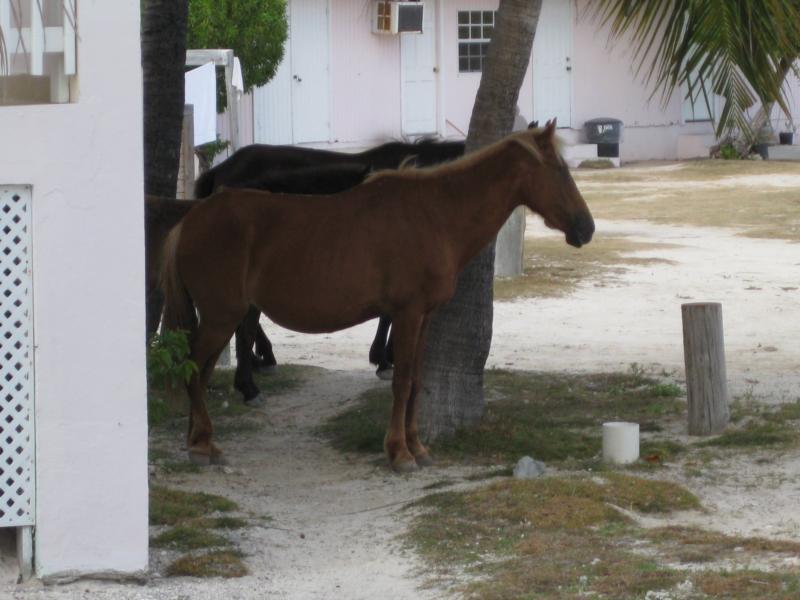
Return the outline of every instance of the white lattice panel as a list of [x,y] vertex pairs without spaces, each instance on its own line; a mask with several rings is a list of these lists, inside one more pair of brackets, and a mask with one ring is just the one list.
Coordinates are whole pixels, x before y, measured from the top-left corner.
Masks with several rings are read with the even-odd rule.
[[34,524],[34,485],[33,344],[31,254],[31,188],[27,186],[0,186],[0,279],[0,526],[25,526]]

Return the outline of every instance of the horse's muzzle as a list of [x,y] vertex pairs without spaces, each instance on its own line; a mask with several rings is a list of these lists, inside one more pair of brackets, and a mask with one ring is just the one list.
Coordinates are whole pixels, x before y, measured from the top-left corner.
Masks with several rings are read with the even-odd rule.
[[566,234],[566,240],[568,244],[577,248],[589,243],[593,236],[595,229],[594,221],[591,216],[587,217],[579,217],[575,222],[573,226]]

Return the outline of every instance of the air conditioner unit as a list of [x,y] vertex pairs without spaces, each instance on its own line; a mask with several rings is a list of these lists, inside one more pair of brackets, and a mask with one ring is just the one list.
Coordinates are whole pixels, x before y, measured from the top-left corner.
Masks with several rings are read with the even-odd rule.
[[406,32],[422,33],[423,27],[424,2],[385,0],[378,0],[373,3],[372,32],[380,34],[396,34]]

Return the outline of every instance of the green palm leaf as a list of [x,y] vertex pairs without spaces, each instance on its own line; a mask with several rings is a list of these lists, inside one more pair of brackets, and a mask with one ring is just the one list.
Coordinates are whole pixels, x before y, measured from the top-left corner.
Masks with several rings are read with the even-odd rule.
[[783,84],[785,77],[800,53],[800,0],[589,0],[590,13],[603,24],[610,27],[613,40],[626,35],[632,40],[637,76],[645,72],[644,80],[652,89],[653,96],[659,93],[665,104],[677,88],[685,85],[687,98],[704,100],[712,115],[711,101],[713,93],[722,97],[723,107],[717,118],[716,127],[718,137],[737,130],[747,136],[753,136],[748,111],[758,100],[767,107],[776,101],[787,115],[789,110]]

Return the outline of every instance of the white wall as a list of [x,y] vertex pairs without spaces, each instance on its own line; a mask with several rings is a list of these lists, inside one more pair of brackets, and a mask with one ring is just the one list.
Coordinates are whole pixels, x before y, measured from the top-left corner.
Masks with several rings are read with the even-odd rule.
[[576,0],[575,46],[573,66],[574,80],[573,128],[580,129],[585,121],[599,117],[620,118],[624,123],[623,143],[620,148],[622,160],[665,159],[678,157],[679,136],[698,135],[709,144],[713,143],[712,126],[710,122],[684,124],[682,118],[683,95],[676,91],[665,105],[659,93],[651,98],[652,87],[644,81],[645,71],[636,75],[636,64],[630,44],[624,39],[609,44],[609,28],[600,26],[591,16],[587,0]]
[[79,98],[76,104],[0,108],[0,127],[4,142],[0,147],[0,183],[33,185],[33,275],[34,283],[36,459],[37,489],[35,556],[38,576],[74,573],[137,572],[147,568],[147,443],[145,367],[142,138],[139,0],[84,0],[79,7]]

